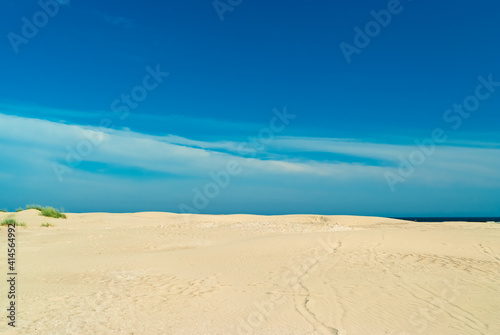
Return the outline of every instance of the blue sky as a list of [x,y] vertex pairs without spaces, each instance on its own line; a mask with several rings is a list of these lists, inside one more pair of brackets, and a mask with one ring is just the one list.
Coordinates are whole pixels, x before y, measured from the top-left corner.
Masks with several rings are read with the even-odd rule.
[[[62,207],[71,212],[98,211],[118,212],[149,211],[279,214],[294,213],[343,214],[394,216],[500,216],[498,201],[500,194],[500,83],[498,3],[494,1],[460,1],[435,3],[428,0],[275,2],[255,0],[106,2],[92,1],[43,0],[2,3],[0,82],[0,183],[2,190],[0,206],[12,209],[32,203]],[[345,45],[356,52],[346,53]]]

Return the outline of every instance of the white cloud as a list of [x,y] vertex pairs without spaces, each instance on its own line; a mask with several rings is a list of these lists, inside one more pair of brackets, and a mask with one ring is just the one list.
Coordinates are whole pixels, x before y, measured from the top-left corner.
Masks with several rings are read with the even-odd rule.
[[[190,200],[192,187],[201,187],[210,180],[209,173],[224,170],[228,161],[235,160],[242,168],[242,172],[226,193],[232,196],[220,196],[227,202],[243,197],[255,205],[258,201],[282,201],[298,204],[296,197],[318,202],[318,208],[347,208],[353,213],[356,201],[369,202],[373,211],[390,200],[402,206],[405,201],[428,203],[433,197],[432,192],[442,192],[433,199],[438,202],[445,196],[463,197],[456,200],[464,208],[470,203],[465,200],[473,190],[484,194],[482,201],[494,207],[490,196],[500,189],[500,149],[495,145],[477,147],[471,144],[439,146],[401,187],[395,198],[389,191],[383,174],[388,171],[397,172],[400,156],[406,157],[416,149],[415,145],[376,143],[353,139],[289,137],[277,137],[266,145],[258,157],[252,158],[238,150],[241,142],[228,140],[212,141],[200,141],[174,135],[156,136],[125,130],[105,130],[92,127],[66,124],[37,119],[0,114],[0,151],[4,162],[0,167],[0,185],[34,195],[40,193],[41,179],[53,198],[62,197],[76,187],[89,197],[92,191],[81,189],[82,185],[88,185],[101,193],[96,199],[103,201],[111,197],[120,197],[128,191],[138,201],[159,204],[158,196],[172,204]],[[53,184],[56,176],[51,163],[56,162],[64,164],[72,151],[91,149],[82,157],[84,161],[121,168],[139,170],[157,179],[142,180],[133,174],[100,173],[100,169],[91,170],[83,163],[64,176],[64,183]],[[327,159],[331,153],[356,157],[359,163]],[[130,191],[130,189],[147,189],[149,195]],[[267,189],[265,193],[254,194],[256,189]],[[308,157],[304,152],[315,153],[314,159]],[[284,194],[280,200],[271,195]],[[430,196],[422,196],[422,192],[428,192]],[[98,144],[89,146],[93,139]]]
[[94,11],[91,13],[100,17],[105,21],[113,25],[119,25],[124,27],[125,28],[129,29],[134,27],[135,23],[132,19],[121,16],[117,16],[111,15],[105,12],[99,11]]
[[[124,130],[106,130],[90,127],[57,123],[49,121],[0,114],[0,138],[8,140],[11,146],[28,145],[38,149],[37,154],[47,160],[65,162],[72,152],[82,153],[83,160],[138,168],[181,175],[202,176],[206,175],[207,171],[223,169],[229,160],[235,160],[245,169],[243,174],[286,173],[325,176],[336,178],[383,178],[383,172],[389,169],[395,169],[399,163],[399,157],[409,155],[417,146],[370,143],[352,139],[308,138],[278,137],[268,143],[262,153],[265,157],[266,151],[280,151],[281,159],[268,159],[248,158],[238,150],[242,142],[226,141],[213,142],[193,140],[173,135],[155,136]],[[423,165],[417,169],[416,177],[441,171],[454,178],[473,173],[497,180],[500,167],[500,149],[450,146],[439,146],[434,154],[428,157]],[[323,153],[335,153],[388,162],[389,167],[347,162],[331,162],[327,160],[301,158],[299,153],[305,151]]]

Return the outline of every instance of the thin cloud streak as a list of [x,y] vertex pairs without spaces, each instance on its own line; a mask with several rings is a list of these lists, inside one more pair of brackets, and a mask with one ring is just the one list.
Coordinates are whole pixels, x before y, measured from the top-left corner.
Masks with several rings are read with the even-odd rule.
[[[310,174],[323,176],[364,177],[372,178],[386,167],[373,166],[368,163],[330,162],[326,160],[301,158],[300,153],[304,151],[312,151],[322,153],[341,153],[363,158],[369,158],[387,161],[395,168],[398,161],[398,157],[413,150],[415,146],[371,143],[350,139],[322,139],[278,137],[268,145],[262,153],[264,155],[269,151],[280,150],[283,158],[279,160],[244,157],[244,153],[237,150],[243,142],[225,141],[212,142],[192,140],[173,135],[161,136],[143,134],[127,130],[106,130],[87,126],[69,125],[42,120],[10,116],[0,114],[1,137],[15,145],[32,143],[44,153],[46,158],[63,162],[69,152],[67,148],[75,145],[89,136],[102,138],[102,142],[85,160],[185,175],[197,175],[205,174],[207,170],[222,169],[228,160],[235,160],[250,173],[289,173]],[[482,176],[498,180],[496,171],[500,168],[500,149],[490,148],[440,146],[438,155],[431,157],[426,165],[422,167],[423,171],[438,169],[452,174],[469,173],[480,170]],[[222,149],[228,152],[218,152]]]

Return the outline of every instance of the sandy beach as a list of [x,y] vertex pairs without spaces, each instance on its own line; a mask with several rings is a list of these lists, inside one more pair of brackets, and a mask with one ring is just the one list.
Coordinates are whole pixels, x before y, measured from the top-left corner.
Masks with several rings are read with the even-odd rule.
[[[341,335],[500,334],[500,225],[493,223],[420,223],[373,217],[297,215],[283,216],[223,215],[185,215],[155,212],[127,214],[90,213],[86,214],[68,214],[67,220],[42,217],[36,209],[16,213],[0,213],[0,221],[11,215],[28,226],[16,228],[16,260],[17,272],[16,329],[7,325],[7,287],[5,278],[1,280],[2,319],[0,333],[5,334],[337,334]],[[7,279],[7,227],[0,227],[0,261]],[[52,223],[54,227],[41,227],[41,223]]]

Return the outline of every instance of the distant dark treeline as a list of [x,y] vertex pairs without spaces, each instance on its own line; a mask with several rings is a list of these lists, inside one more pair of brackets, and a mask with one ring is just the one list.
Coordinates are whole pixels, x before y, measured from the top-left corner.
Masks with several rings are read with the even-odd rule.
[[498,222],[500,223],[500,217],[398,217],[394,219],[398,219],[419,222],[445,222],[454,221],[475,222],[487,222],[491,221]]

